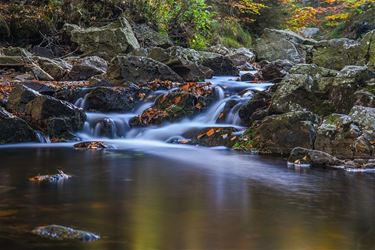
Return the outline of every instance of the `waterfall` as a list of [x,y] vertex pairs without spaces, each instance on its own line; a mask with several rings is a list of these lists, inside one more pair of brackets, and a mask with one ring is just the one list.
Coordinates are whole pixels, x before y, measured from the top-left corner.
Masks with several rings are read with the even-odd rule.
[[[204,111],[194,117],[181,120],[156,126],[151,126],[144,128],[132,128],[129,124],[130,119],[141,114],[147,109],[153,106],[156,99],[160,96],[177,90],[176,88],[169,90],[160,90],[152,92],[146,97],[145,101],[141,102],[130,112],[121,114],[115,113],[98,113],[88,112],[84,128],[77,136],[85,140],[106,139],[139,139],[161,141],[171,141],[183,139],[183,134],[192,129],[198,128],[219,127],[233,127],[241,129],[240,125],[241,121],[238,113],[241,107],[251,99],[253,94],[253,90],[264,90],[273,84],[265,83],[251,83],[238,81],[235,77],[215,77],[207,81],[213,84],[214,100]],[[77,100],[75,105],[83,108],[85,104],[85,97]]]

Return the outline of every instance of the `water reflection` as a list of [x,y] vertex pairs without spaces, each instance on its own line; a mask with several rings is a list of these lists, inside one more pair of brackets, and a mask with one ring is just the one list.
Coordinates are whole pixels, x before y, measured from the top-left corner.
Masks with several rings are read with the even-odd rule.
[[[203,249],[375,249],[375,214],[373,208],[375,204],[374,189],[374,175],[346,173],[339,171],[323,171],[306,169],[298,171],[288,168],[283,161],[222,151],[188,148],[164,148],[148,146],[143,150],[131,151],[126,149],[109,152],[77,152],[67,148],[1,149],[0,154],[1,163],[0,172],[1,191],[0,202],[0,226],[0,249]],[[48,242],[37,239],[26,233],[33,227],[52,223],[71,226],[99,233],[104,238],[96,243],[82,244]],[[57,168],[75,176],[71,180],[60,185],[37,185],[28,182],[27,178],[36,174],[54,173]]]

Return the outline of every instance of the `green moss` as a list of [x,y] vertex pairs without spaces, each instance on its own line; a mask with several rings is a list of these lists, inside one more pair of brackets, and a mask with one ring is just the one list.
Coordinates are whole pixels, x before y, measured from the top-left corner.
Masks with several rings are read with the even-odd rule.
[[234,21],[227,21],[225,22],[219,23],[219,22],[214,24],[213,27],[214,33],[216,33],[221,44],[222,44],[228,47],[238,48],[241,47],[251,47],[252,43],[252,38],[249,32],[241,26],[238,22]]
[[234,151],[235,150],[244,151],[252,151],[250,150],[255,149],[255,142],[253,140],[249,140],[241,139],[240,140],[236,142],[233,146]]
[[321,102],[317,105],[319,106],[314,107],[313,112],[314,113],[319,115],[324,116],[331,114],[335,112],[335,108],[332,104],[324,102]]

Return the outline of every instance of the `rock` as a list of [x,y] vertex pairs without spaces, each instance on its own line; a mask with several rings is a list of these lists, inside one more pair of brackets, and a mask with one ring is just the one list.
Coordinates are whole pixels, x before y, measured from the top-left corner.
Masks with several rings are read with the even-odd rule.
[[0,67],[24,67],[25,65],[25,63],[23,57],[19,56],[8,56],[0,55]]
[[13,89],[9,96],[7,105],[7,109],[14,113],[21,114],[23,114],[26,110],[26,105],[31,101],[40,95],[39,93],[23,85],[16,85]]
[[189,140],[189,144],[196,145],[211,147],[223,146],[231,148],[235,144],[239,137],[238,134],[238,129],[231,127],[214,127],[210,128],[195,128],[188,131],[182,135]]
[[344,164],[344,162],[329,154],[321,151],[309,149],[299,147],[295,147],[292,151],[288,159],[288,162],[296,164],[308,164],[312,166],[313,167],[331,167],[338,166]]
[[239,48],[237,49],[233,49],[229,51],[226,55],[226,57],[233,61],[233,63],[237,66],[239,66],[247,63],[251,63],[255,62],[256,56],[253,52],[246,48]]
[[87,57],[80,59],[69,61],[73,65],[66,78],[67,80],[78,81],[87,80],[92,77],[96,75],[98,75],[106,73],[108,69],[108,65],[106,61],[103,59],[97,56],[89,56],[91,57]]
[[119,56],[112,61],[108,71],[107,77],[111,80],[120,81],[139,83],[144,83],[152,81],[157,79],[162,80],[168,80],[180,82],[183,81],[181,77],[169,67],[162,63],[149,58],[144,57],[132,56]]
[[28,123],[21,119],[11,114],[1,107],[0,108],[0,144],[18,143],[27,142],[39,142],[37,135],[34,130],[30,127]]
[[132,26],[134,27],[133,28],[135,35],[142,47],[158,47],[167,48],[173,45],[173,43],[169,38],[167,34],[162,34],[154,30],[149,26],[146,24],[136,24]]
[[339,70],[343,69],[347,65],[356,65],[359,58],[359,53],[360,43],[357,41],[345,38],[326,40],[318,42],[314,47],[312,58],[312,62],[317,65],[321,67]]
[[372,30],[366,34],[360,42],[360,47],[359,51],[360,55],[360,60],[359,64],[363,65],[367,65],[372,71],[375,71],[375,30]]
[[52,175],[40,175],[29,178],[30,181],[35,182],[44,182],[55,183],[67,180],[71,178],[73,176],[65,174],[63,171],[59,170],[58,169],[58,174]]
[[350,114],[351,118],[352,116],[353,121],[360,125],[362,129],[366,131],[370,134],[375,135],[375,108],[365,107],[359,106],[355,106],[351,109]]
[[266,61],[265,63],[264,61],[260,63],[261,67],[261,68],[257,74],[259,78],[264,80],[265,81],[276,82],[280,82],[283,78],[293,66],[293,64],[287,60],[278,60],[270,63]]
[[0,48],[0,55],[11,56],[17,56],[21,57],[30,58],[32,57],[32,54],[24,48],[16,47],[9,46],[9,47]]
[[324,119],[323,123],[319,126],[317,130],[317,134],[315,142],[315,149],[326,152],[339,158],[346,159],[351,159],[354,157],[353,146],[354,141],[362,134],[360,128],[353,123],[352,117],[347,115],[337,114],[332,114]]
[[102,150],[108,148],[108,147],[104,142],[98,141],[92,141],[88,142],[82,142],[75,144],[74,143],[74,148],[78,150],[87,150],[85,149],[94,150]]
[[370,107],[375,108],[375,95],[369,91],[366,90],[366,89],[362,89],[355,92],[353,97],[354,99],[354,104],[355,106],[359,106]]
[[36,80],[49,81],[53,81],[54,79],[54,78],[37,65],[34,63],[32,63],[30,67],[31,70]]
[[69,64],[63,61],[57,60],[41,57],[34,57],[33,59],[40,67],[42,69],[55,80],[62,80],[67,73],[71,68],[72,66]]
[[317,36],[320,32],[320,29],[315,27],[305,27],[307,28],[302,28],[299,32],[303,37],[308,38],[313,38]]
[[[224,59],[219,55],[206,52],[199,52],[195,50],[181,47],[177,46],[174,46],[167,49],[156,48],[152,48],[147,52],[148,56],[153,59],[163,63],[167,65],[186,81],[202,81],[213,76],[214,71],[202,64],[205,60],[207,64],[212,64],[212,58],[217,57]],[[214,63],[217,64],[217,62]]]
[[120,54],[124,54],[136,49],[141,48],[130,25],[128,21],[124,17],[120,17],[117,21],[102,27],[91,27],[86,29],[79,27],[75,25],[65,25],[64,27],[70,37],[71,41],[75,43],[79,46],[80,50],[86,54],[94,54],[102,57],[106,59],[109,59]]
[[353,96],[357,89],[364,85],[365,80],[369,77],[368,70],[364,67],[354,66],[346,67],[340,72],[319,67],[315,65],[305,64],[300,64],[293,67],[288,74],[279,85],[273,97],[270,110],[275,113],[280,113],[298,110],[308,110],[321,115],[327,115],[334,112],[341,113],[348,113],[353,105],[354,100]]
[[294,147],[302,147],[312,149],[313,147],[316,134],[316,126],[319,121],[319,117],[311,112],[295,111],[297,112],[291,112],[279,115],[272,115],[267,117],[253,125],[244,135],[244,139],[248,139],[259,152],[263,154],[267,154],[288,155]]
[[134,93],[124,88],[120,88],[98,87],[88,93],[85,98],[84,103],[84,107],[83,107],[86,111],[97,112],[127,112],[131,111],[134,107],[134,101],[133,97]]
[[40,95],[42,96],[38,96],[31,101],[27,103],[25,110],[25,116],[28,121],[32,124],[40,129],[45,132],[52,137],[58,139],[69,139],[74,137],[73,133],[82,129],[86,116],[84,112],[80,109],[67,102],[59,100],[49,96],[44,96]]
[[256,78],[255,77],[252,73],[246,73],[241,75],[239,80],[242,81],[252,81]]
[[141,115],[130,120],[129,124],[133,127],[138,127],[152,125],[157,125],[165,122],[169,122],[179,120],[183,118],[190,117],[195,114],[201,111],[206,105],[205,98],[201,96],[191,93],[184,91],[179,92],[171,92],[157,98],[153,107],[145,110]]
[[256,42],[256,46],[255,48],[258,60],[263,60],[274,61],[280,59],[286,59],[294,63],[305,63],[307,54],[309,47],[317,43],[313,40],[306,39],[291,31],[285,30],[265,29],[263,35]]
[[259,92],[255,92],[252,98],[244,105],[240,108],[239,112],[239,116],[244,124],[249,125],[254,121],[252,116],[255,112],[265,108],[269,106],[271,99],[271,95],[266,92],[260,91]]
[[236,67],[232,61],[226,57],[219,55],[214,55],[208,56],[202,59],[201,64],[213,70],[213,74],[218,76],[223,75],[238,75],[239,73],[238,69]]
[[88,242],[95,241],[100,239],[100,236],[90,232],[78,230],[68,227],[57,225],[47,225],[49,226],[44,226],[38,227],[32,230],[32,233],[41,237],[46,238],[53,240],[68,241],[73,241],[75,240],[84,242]]
[[225,56],[229,54],[230,53],[230,49],[228,49],[228,48],[221,44],[217,44],[217,45],[212,46],[207,49],[207,51],[219,54]]

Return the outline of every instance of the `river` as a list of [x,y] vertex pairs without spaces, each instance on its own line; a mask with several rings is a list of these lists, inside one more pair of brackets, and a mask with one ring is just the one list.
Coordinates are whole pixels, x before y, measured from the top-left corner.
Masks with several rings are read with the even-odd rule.
[[[8,145],[0,147],[0,249],[237,249],[375,249],[375,175],[368,173],[352,173],[344,171],[288,167],[286,160],[236,152],[221,147],[211,148],[164,143],[175,135],[179,135],[192,126],[212,126],[217,125],[212,114],[222,107],[220,103],[227,98],[222,91],[218,91],[218,100],[206,114],[174,124],[126,132],[127,114],[89,114],[88,126],[78,135],[85,139],[101,139],[114,148],[102,151],[78,151],[73,149],[73,143]],[[41,239],[29,233],[35,226],[57,224],[90,231],[99,234],[103,239],[90,243],[60,242]],[[58,169],[74,176],[70,179],[59,183],[33,183],[27,179],[38,174],[54,174]],[[112,138],[104,138],[95,131],[98,120],[106,118],[114,120]],[[224,82],[232,87],[243,89],[242,83],[232,83],[226,78],[217,78],[216,83]],[[242,127],[236,122],[236,110],[225,125]],[[238,99],[241,103],[248,97],[244,94]],[[251,88],[259,88],[263,85],[255,85]]]

